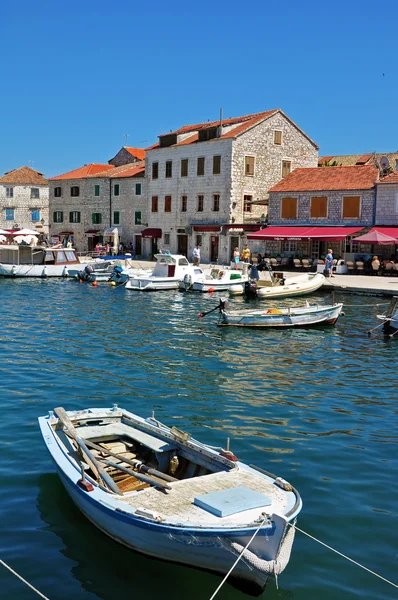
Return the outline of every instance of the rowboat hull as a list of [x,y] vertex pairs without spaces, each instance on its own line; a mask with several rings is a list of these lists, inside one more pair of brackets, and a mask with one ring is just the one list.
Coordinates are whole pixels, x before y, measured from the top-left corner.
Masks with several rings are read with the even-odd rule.
[[[238,515],[218,518],[193,506],[192,497],[190,501],[191,518],[186,519],[182,512],[178,518],[167,518],[167,509],[174,512],[174,505],[181,506],[180,499],[181,489],[193,486],[208,485],[220,476],[216,473],[171,483],[167,495],[152,489],[128,493],[122,496],[111,493],[88,475],[87,480],[93,485],[91,490],[84,489],[78,484],[81,479],[81,464],[63,446],[64,433],[56,434],[54,414],[47,417],[40,417],[39,421],[43,437],[64,487],[78,508],[92,523],[111,538],[131,549],[156,558],[192,566],[225,575],[258,529],[258,533],[235,567],[233,577],[250,593],[258,594],[263,590],[270,575],[280,573],[285,567],[289,559],[294,536],[294,528],[289,527],[301,509],[301,499],[296,491],[286,491],[274,486],[276,480],[274,476],[238,462],[233,463],[219,456],[217,452],[193,440],[189,446],[192,450],[196,444],[201,454],[223,462],[223,468],[231,468],[232,478],[241,477],[247,480],[256,478],[258,485],[268,486],[276,498],[283,498],[280,514],[268,507],[270,517],[264,517],[263,508],[243,511],[247,522]],[[108,423],[116,413],[112,410],[90,409],[98,421],[102,419]],[[153,511],[144,509],[146,500],[153,493],[158,494],[155,505],[163,517]],[[228,469],[222,472],[221,479],[229,478]],[[203,514],[204,522],[191,516]],[[81,412],[68,413],[73,420]],[[145,429],[154,430],[155,425],[146,425]],[[122,412],[129,417],[132,413]],[[145,425],[149,420],[141,420]],[[163,427],[162,431],[172,431]]]
[[257,310],[222,311],[219,326],[230,326],[247,327],[270,328],[311,327],[326,325],[334,325],[341,314],[343,304],[340,303],[333,306],[318,306],[292,307],[288,309],[272,309],[263,311]]
[[325,278],[322,274],[318,273],[314,275],[307,275],[292,277],[286,279],[284,285],[275,285],[271,286],[257,287],[257,294],[258,298],[271,298],[294,297],[312,293],[318,290],[325,282]]

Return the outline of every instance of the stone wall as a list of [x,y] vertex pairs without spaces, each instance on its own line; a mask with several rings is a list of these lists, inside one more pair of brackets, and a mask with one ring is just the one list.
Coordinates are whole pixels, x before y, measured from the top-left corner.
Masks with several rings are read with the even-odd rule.
[[[46,236],[48,231],[49,217],[49,187],[46,185],[34,185],[0,184],[0,228],[7,229],[21,228],[36,229],[38,235],[42,233]],[[14,220],[6,220],[6,208],[14,208]],[[40,210],[40,221],[32,221],[32,210]],[[32,188],[39,189],[39,198],[31,198],[31,192]],[[13,188],[13,198],[7,198],[6,196],[6,188]],[[40,222],[44,218],[44,225]]]
[[[115,210],[120,212],[120,226],[123,230],[119,240],[127,244],[134,240],[134,236],[141,233],[147,218],[147,205],[146,182],[143,176],[135,177],[107,178],[92,177],[83,179],[50,181],[50,201],[51,237],[61,232],[66,231],[73,233],[75,246],[80,252],[88,251],[88,236],[85,232],[91,230],[98,230],[98,237],[102,237],[104,230],[114,225],[113,218]],[[81,223],[69,223],[69,213],[73,211],[81,212]],[[55,211],[63,211],[63,223],[53,223],[53,215]],[[102,224],[92,224],[92,213],[100,213],[102,217]],[[78,197],[71,197],[71,190],[72,186],[79,186],[80,193]],[[54,195],[54,187],[62,187],[62,196],[57,199]],[[141,211],[141,224],[135,224],[135,211]],[[136,195],[136,183],[141,183],[141,195]],[[95,185],[100,185],[100,196],[95,196]],[[115,184],[119,184],[119,195],[115,197],[114,188]]]
[[[375,201],[375,190],[354,190],[352,191],[325,191],[303,192],[271,192],[269,202],[269,225],[276,225],[344,225],[349,226],[362,225],[364,226],[373,224],[373,217]],[[342,217],[343,197],[348,196],[360,196],[360,217],[348,219]],[[328,204],[327,217],[323,218],[310,218],[310,211],[311,197],[328,196]],[[284,197],[298,197],[297,215],[297,219],[286,219],[281,217],[281,202]]]
[[375,225],[395,226],[398,226],[398,183],[389,183],[387,184],[377,184],[377,190]]

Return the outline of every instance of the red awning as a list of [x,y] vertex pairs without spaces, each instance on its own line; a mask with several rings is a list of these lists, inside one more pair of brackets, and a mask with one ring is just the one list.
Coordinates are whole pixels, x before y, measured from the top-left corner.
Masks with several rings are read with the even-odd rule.
[[194,231],[199,232],[215,232],[219,233],[222,227],[222,225],[193,225],[192,227]]
[[162,237],[162,229],[158,228],[146,228],[148,229],[144,229],[141,233],[142,238],[154,238],[158,239]]
[[224,230],[225,229],[241,229],[245,231],[256,231],[258,230],[259,224],[258,223],[252,224],[240,224],[235,223],[233,224],[227,224],[223,225]]
[[276,240],[290,240],[305,241],[310,239],[314,239],[327,241],[328,240],[343,240],[347,237],[363,229],[363,227],[346,227],[342,226],[330,227],[298,226],[271,226],[247,235],[248,239],[255,240],[269,239]]

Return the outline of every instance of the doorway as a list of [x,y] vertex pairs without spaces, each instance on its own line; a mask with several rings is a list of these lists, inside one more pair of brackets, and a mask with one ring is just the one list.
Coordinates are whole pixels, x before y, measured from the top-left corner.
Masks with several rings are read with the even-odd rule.
[[210,239],[210,260],[213,264],[218,262],[219,252],[219,237],[217,236],[211,236]]
[[134,252],[135,256],[141,256],[142,254],[142,238],[140,235],[136,235],[135,238],[135,247]]
[[157,238],[151,238],[151,256],[155,257],[153,256],[158,253],[158,242]]
[[234,250],[237,246],[239,249],[239,237],[237,236],[232,236],[231,238],[230,236],[229,260],[233,262],[234,258]]
[[188,249],[188,236],[186,235],[177,235],[177,254],[180,254],[186,257],[187,257]]

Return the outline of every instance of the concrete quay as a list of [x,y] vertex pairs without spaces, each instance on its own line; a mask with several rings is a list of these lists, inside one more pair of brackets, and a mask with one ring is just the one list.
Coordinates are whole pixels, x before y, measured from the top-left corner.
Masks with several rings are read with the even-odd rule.
[[321,289],[329,291],[333,290],[344,293],[379,296],[398,296],[398,277],[359,275],[335,274],[334,277],[328,277]]

